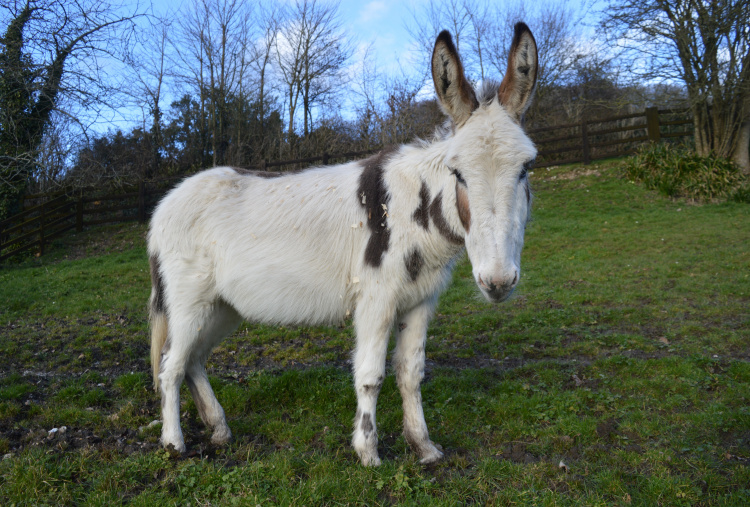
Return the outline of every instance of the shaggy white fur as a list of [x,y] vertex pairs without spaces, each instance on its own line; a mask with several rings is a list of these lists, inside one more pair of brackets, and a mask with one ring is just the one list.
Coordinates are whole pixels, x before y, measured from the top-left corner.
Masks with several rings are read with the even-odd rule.
[[227,167],[211,169],[187,179],[165,197],[154,212],[148,239],[153,285],[151,300],[152,354],[155,382],[162,394],[162,445],[185,451],[179,419],[179,386],[186,380],[204,422],[214,430],[212,442],[225,443],[232,437],[223,412],[209,384],[203,364],[213,347],[244,319],[262,323],[313,325],[340,322],[352,314],[356,333],[353,367],[358,404],[354,425],[353,445],[364,465],[377,465],[376,401],[384,376],[388,339],[394,328],[397,335],[394,364],[403,401],[405,438],[425,464],[442,458],[442,451],[430,441],[421,403],[420,383],[423,378],[426,330],[438,298],[450,280],[455,261],[465,244],[478,286],[490,302],[507,298],[520,279],[520,258],[531,199],[525,170],[537,152],[519,124],[531,98],[536,74],[536,46],[526,25],[517,24],[508,72],[499,89],[514,100],[505,105],[503,93],[496,92],[496,99],[479,102],[468,84],[450,35],[444,31],[436,40],[432,71],[439,102],[454,122],[452,135],[432,142],[403,146],[361,161],[266,179]]

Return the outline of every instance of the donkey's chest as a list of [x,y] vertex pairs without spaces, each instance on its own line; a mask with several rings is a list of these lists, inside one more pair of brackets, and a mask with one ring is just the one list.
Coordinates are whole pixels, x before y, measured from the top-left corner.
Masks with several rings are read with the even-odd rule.
[[415,250],[405,253],[401,273],[393,274],[393,279],[397,281],[391,294],[398,313],[403,313],[420,304],[427,299],[435,297],[446,289],[451,280],[452,272],[457,256],[462,250],[458,250],[451,258],[438,260],[423,257]]

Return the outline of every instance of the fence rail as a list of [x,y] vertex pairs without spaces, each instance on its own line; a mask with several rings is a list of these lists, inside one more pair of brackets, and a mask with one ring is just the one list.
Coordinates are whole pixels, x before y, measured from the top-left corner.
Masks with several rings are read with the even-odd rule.
[[[102,194],[94,188],[79,192],[77,196],[60,192],[27,196],[26,202],[38,203],[11,217],[0,222],[0,261],[34,248],[42,255],[46,244],[51,240],[74,228],[79,231],[88,226],[129,221],[145,222],[159,199],[179,177],[172,180],[141,182],[134,188],[115,194]],[[649,108],[642,112],[528,130],[538,149],[537,168],[572,163],[590,163],[594,160],[631,154],[644,142],[690,136],[694,133],[684,125],[693,125],[687,110],[661,110]],[[334,161],[353,159],[374,153],[380,148],[336,154],[324,153],[318,156],[284,161],[264,161],[258,166],[247,168],[262,171],[277,167],[291,166],[297,168],[319,162],[325,165]]]
[[528,133],[538,148],[537,168],[577,162],[587,164],[595,160],[632,154],[645,141],[659,142],[664,139],[692,136],[692,120],[687,109],[677,110],[659,110],[655,107],[636,113],[616,116],[595,120],[587,120],[577,123],[531,129]]

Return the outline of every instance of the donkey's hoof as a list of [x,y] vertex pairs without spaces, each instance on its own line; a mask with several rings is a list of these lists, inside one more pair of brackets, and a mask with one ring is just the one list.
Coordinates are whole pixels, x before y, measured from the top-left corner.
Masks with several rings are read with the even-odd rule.
[[377,467],[381,465],[381,461],[379,457],[376,455],[374,456],[361,456],[361,462],[363,466],[368,467]]
[[441,445],[430,442],[428,446],[419,453],[420,457],[420,463],[423,465],[431,465],[436,463],[440,461],[444,456]]
[[168,452],[171,457],[178,457],[186,451],[186,447],[184,443],[176,445],[172,443],[163,444],[164,449]]
[[214,432],[211,439],[211,443],[214,445],[224,445],[229,443],[232,439],[232,434],[230,429],[226,426],[223,428],[217,428]]

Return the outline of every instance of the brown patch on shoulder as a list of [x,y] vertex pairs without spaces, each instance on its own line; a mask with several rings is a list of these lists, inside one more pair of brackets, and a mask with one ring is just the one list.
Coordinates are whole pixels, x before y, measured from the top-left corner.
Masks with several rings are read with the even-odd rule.
[[166,313],[166,308],[164,294],[164,287],[162,278],[160,272],[160,262],[157,254],[149,257],[150,271],[152,282],[153,297],[151,303],[151,309],[153,313]]
[[442,191],[440,191],[430,205],[429,212],[432,219],[440,234],[444,236],[449,242],[459,245],[464,244],[464,239],[453,232],[442,212]]
[[467,233],[470,231],[471,217],[468,195],[466,186],[457,181],[456,184],[456,200],[459,217],[463,226]]
[[371,233],[365,249],[365,263],[374,267],[380,267],[384,255],[389,249],[390,231],[387,220],[387,207],[390,198],[383,179],[384,167],[390,157],[396,152],[396,147],[389,147],[362,161],[363,168],[357,192],[357,198],[367,215],[367,226]]
[[417,248],[414,248],[409,255],[406,256],[404,260],[406,269],[412,282],[416,281],[424,264],[424,260],[420,252]]
[[420,202],[417,208],[411,218],[427,231],[429,228],[429,210],[430,192],[424,181],[422,181],[419,194]]
[[266,171],[250,170],[242,168],[236,167],[231,167],[237,174],[250,176],[254,176],[267,179],[277,178],[285,174],[291,174],[291,172],[286,173],[274,171]]

